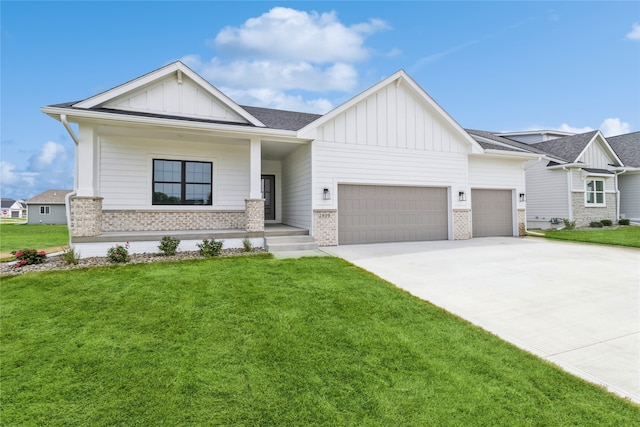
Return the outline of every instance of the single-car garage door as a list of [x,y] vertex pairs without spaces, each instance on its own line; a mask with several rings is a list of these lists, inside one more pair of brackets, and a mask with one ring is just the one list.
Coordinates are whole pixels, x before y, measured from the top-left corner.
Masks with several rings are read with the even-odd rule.
[[375,243],[409,241],[444,240],[448,239],[448,200],[446,188],[357,185],[338,185],[338,244]]
[[513,213],[512,190],[498,190],[472,189],[472,217],[473,237],[504,236],[513,236]]

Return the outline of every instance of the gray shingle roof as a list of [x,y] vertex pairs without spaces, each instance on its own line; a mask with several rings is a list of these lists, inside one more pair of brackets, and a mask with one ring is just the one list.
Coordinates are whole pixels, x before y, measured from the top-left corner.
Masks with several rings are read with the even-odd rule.
[[275,129],[296,131],[323,116],[322,115],[289,111],[247,106],[240,106],[244,109],[267,126],[267,127]]
[[[544,154],[546,153],[531,146],[531,145],[509,139],[504,137],[498,136],[494,133],[489,131],[476,130],[472,129],[465,129],[484,149],[495,149],[507,151],[526,152],[540,154]],[[497,143],[495,144],[485,141],[479,138],[488,139]]]
[[0,208],[5,209],[9,209],[15,202],[15,200],[10,198],[1,198],[0,203]]
[[47,190],[31,198],[26,201],[27,204],[65,204],[65,195],[69,193],[73,190]]
[[626,134],[612,137],[606,137],[607,141],[616,153],[625,166],[636,167],[640,167],[640,132]]
[[574,135],[547,141],[531,144],[533,148],[540,150],[566,162],[572,163],[576,161],[582,152],[598,131],[592,131],[586,133]]

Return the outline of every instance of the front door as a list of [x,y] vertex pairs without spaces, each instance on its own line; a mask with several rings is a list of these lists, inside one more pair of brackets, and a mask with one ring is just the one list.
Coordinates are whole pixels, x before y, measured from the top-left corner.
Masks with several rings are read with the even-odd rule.
[[275,209],[275,175],[261,175],[261,189],[264,200],[265,198],[264,213],[264,220],[276,220]]

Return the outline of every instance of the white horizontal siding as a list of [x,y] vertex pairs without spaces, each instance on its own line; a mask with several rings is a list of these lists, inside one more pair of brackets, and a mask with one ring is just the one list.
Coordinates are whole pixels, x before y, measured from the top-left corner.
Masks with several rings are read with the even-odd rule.
[[516,189],[519,192],[524,192],[525,188],[525,179],[523,169],[523,162],[519,160],[499,159],[487,157],[482,157],[472,156],[469,161],[469,183],[472,188]]
[[416,95],[403,84],[399,86],[389,85],[368,97],[321,126],[318,130],[317,137],[319,141],[362,146],[373,146],[409,150],[434,151],[456,153],[467,153],[470,148],[469,142],[437,111]]
[[526,202],[527,220],[549,220],[552,218],[569,218],[569,200],[567,176],[567,172],[562,170],[551,170],[546,167],[547,161],[532,161],[525,164],[526,188]]
[[303,145],[297,149],[282,161],[282,195],[281,199],[282,213],[282,223],[301,228],[311,229],[312,223],[312,219],[311,200],[310,196],[311,190],[311,150],[310,145]]
[[627,218],[628,218],[640,221],[640,174],[636,173],[637,174],[623,174],[619,176],[620,202],[620,214]]
[[249,196],[249,144],[240,144],[192,143],[185,141],[167,141],[115,136],[108,135],[100,138],[101,157],[99,183],[104,209],[151,209],[152,177],[152,159],[166,159],[208,161],[213,163],[213,209],[231,210],[245,209],[244,200]]

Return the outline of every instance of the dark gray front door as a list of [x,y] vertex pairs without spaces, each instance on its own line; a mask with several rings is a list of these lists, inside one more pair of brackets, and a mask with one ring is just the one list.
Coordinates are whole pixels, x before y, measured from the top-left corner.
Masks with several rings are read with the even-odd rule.
[[275,212],[275,175],[261,175],[261,188],[263,196],[265,200],[264,213],[264,220],[275,220],[276,217]]

